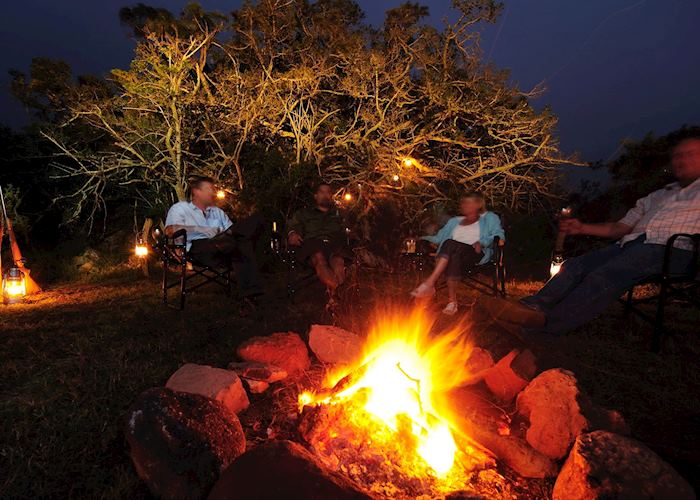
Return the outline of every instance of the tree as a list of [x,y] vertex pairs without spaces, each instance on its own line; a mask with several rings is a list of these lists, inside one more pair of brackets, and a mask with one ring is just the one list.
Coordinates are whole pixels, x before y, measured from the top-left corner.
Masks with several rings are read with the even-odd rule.
[[116,91],[109,98],[84,98],[70,107],[64,125],[80,122],[100,132],[99,140],[109,144],[98,148],[76,137],[63,136],[55,129],[44,132],[61,153],[56,166],[67,177],[83,179],[74,196],[77,215],[86,208],[104,206],[104,190],[115,188],[123,195],[146,204],[155,200],[182,199],[188,175],[206,172],[244,192],[261,183],[246,181],[262,174],[256,162],[242,164],[247,151],[266,151],[287,159],[286,170],[278,172],[293,192],[309,170],[338,186],[338,194],[353,192],[357,211],[366,216],[380,201],[393,200],[405,208],[404,213],[418,213],[420,208],[451,200],[464,189],[481,189],[497,206],[531,207],[553,194],[556,165],[575,161],[560,154],[554,132],[556,118],[547,110],[537,113],[528,102],[541,88],[525,93],[508,83],[507,74],[482,64],[478,27],[497,18],[501,5],[493,0],[454,0],[460,18],[440,30],[424,22],[428,8],[410,2],[388,12],[383,26],[377,30],[363,22],[363,13],[352,0],[265,0],[246,4],[225,19],[190,5],[177,20],[162,10],[141,5],[121,12],[121,18],[140,38],[130,70],[113,70],[110,80]]
[[82,137],[61,133],[60,128],[42,134],[59,150],[59,157],[54,165],[59,173],[57,177],[80,178],[80,185],[71,195],[75,203],[74,218],[88,207],[93,215],[105,205],[104,194],[107,189],[116,188],[118,194],[140,202],[147,206],[162,200],[184,199],[188,176],[198,173],[208,173],[213,167],[209,159],[198,154],[197,143],[205,131],[202,125],[206,121],[207,107],[212,100],[206,64],[208,52],[217,31],[202,30],[198,33],[182,37],[177,33],[148,34],[145,40],[137,46],[136,55],[129,70],[112,70],[109,81],[115,88],[114,94],[106,98],[82,99],[69,106],[69,118],[63,125],[78,122],[100,134],[94,138],[100,147]]

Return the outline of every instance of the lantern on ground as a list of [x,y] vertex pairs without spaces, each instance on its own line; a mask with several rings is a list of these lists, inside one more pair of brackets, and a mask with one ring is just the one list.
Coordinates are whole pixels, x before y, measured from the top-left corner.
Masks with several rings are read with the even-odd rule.
[[149,255],[149,250],[148,245],[145,244],[142,238],[138,238],[134,250],[135,255],[140,258],[145,258]]
[[6,304],[12,304],[22,302],[26,294],[26,283],[24,274],[18,267],[14,266],[9,268],[3,277],[2,288],[3,302]]

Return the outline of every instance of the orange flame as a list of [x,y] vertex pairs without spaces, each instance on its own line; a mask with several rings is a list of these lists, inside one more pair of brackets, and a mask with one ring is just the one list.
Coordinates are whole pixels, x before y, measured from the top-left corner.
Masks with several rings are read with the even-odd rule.
[[325,385],[333,387],[346,376],[356,377],[348,386],[335,393],[314,394],[307,391],[299,396],[299,407],[314,404],[334,404],[349,400],[361,390],[365,399],[364,409],[394,431],[398,431],[408,417],[416,445],[415,452],[440,476],[447,474],[453,467],[457,446],[451,432],[449,423],[435,406],[434,395],[463,384],[472,376],[464,365],[472,349],[465,337],[465,325],[461,324],[437,336],[431,336],[430,331],[434,322],[423,310],[416,309],[407,314],[395,311],[380,316],[369,333],[361,359],[350,368],[330,374]]

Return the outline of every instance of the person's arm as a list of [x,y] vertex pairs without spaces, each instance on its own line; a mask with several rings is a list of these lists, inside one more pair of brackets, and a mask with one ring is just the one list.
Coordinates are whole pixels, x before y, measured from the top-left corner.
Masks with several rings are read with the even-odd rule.
[[654,192],[647,196],[638,200],[633,208],[630,209],[623,218],[616,222],[594,223],[584,223],[577,219],[561,219],[559,225],[559,230],[568,235],[585,235],[613,239],[618,239],[632,232],[635,226],[644,216],[648,208],[654,204],[654,195],[658,192]]
[[287,238],[290,245],[295,246],[300,246],[303,240],[303,223],[301,213],[301,211],[296,211],[290,220],[288,226],[288,233]]
[[480,238],[482,246],[490,247],[493,245],[493,241],[496,236],[499,237],[501,242],[505,242],[505,235],[504,230],[501,223],[500,217],[496,214],[492,212],[488,212],[484,217],[488,217],[488,234],[485,235],[485,238]]
[[584,223],[577,219],[561,219],[558,229],[567,235],[586,235],[612,239],[618,239],[628,234],[632,231],[633,227],[623,222],[588,223]]
[[421,237],[420,239],[439,245],[443,241],[447,239],[451,236],[451,231],[453,227],[450,223],[451,219],[434,235],[426,235]]
[[169,211],[166,218],[165,227],[165,233],[167,237],[172,237],[173,234],[181,229],[185,229],[189,233],[199,232],[205,234],[209,237],[216,236],[220,230],[219,228],[198,226],[186,225],[185,222],[186,220],[184,215],[177,206],[173,206]]

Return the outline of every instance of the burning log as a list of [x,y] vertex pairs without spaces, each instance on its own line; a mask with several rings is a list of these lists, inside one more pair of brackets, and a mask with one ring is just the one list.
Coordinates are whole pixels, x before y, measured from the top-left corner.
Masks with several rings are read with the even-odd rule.
[[509,431],[510,425],[509,419],[504,415],[503,411],[490,402],[485,394],[481,394],[475,389],[462,387],[437,396],[438,404],[446,413],[460,434],[468,436],[490,451],[501,461],[523,477],[536,478],[552,477],[556,475],[558,470],[557,463],[534,449],[524,440],[519,437],[511,435]]

